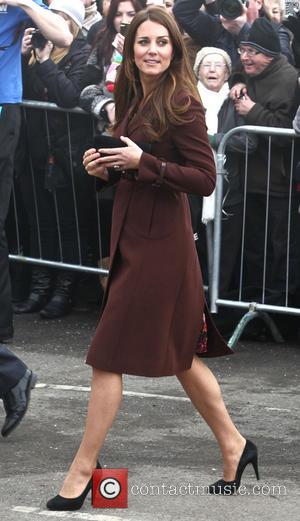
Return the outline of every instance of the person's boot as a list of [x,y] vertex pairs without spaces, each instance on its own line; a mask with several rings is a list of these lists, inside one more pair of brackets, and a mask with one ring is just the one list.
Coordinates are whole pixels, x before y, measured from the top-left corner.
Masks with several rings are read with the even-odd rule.
[[31,288],[30,293],[28,297],[25,301],[18,303],[13,304],[13,310],[15,314],[29,313],[36,312],[42,309],[46,304],[48,302],[51,289],[51,272],[49,268],[41,266],[34,266],[32,269],[32,273]]
[[72,305],[72,294],[76,276],[74,272],[66,270],[62,271],[59,271],[56,278],[55,283],[53,294],[50,300],[44,308],[40,312],[40,316],[45,319],[53,319],[61,317],[69,313],[71,309]]

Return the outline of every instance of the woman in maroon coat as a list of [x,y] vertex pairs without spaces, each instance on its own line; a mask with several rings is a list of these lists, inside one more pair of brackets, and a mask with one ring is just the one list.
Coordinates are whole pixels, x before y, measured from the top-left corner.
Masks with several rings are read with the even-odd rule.
[[[161,8],[153,7],[138,13],[132,22],[125,40],[124,59],[116,85],[116,122],[113,133],[125,143],[125,147],[87,151],[84,156],[84,165],[88,173],[98,177],[104,185],[114,181],[116,172],[120,173],[113,213],[110,274],[100,321],[87,358],[87,363],[93,367],[92,387],[85,434],[65,481],[60,494],[47,503],[48,508],[55,510],[71,510],[80,508],[91,486],[92,471],[96,464],[98,453],[119,408],[122,396],[122,373],[151,377],[176,375],[191,400],[212,430],[220,446],[224,465],[224,478],[208,488],[211,493],[233,493],[239,485],[242,472],[247,464],[252,463],[257,472],[257,451],[255,445],[240,434],[228,414],[216,379],[200,358],[227,355],[232,353],[213,325],[205,307],[202,279],[195,248],[186,193],[192,192],[201,196],[208,196],[215,187],[215,170],[213,157],[208,141],[203,110],[181,36],[175,21]],[[137,143],[147,142],[152,144],[151,154],[144,152]]]

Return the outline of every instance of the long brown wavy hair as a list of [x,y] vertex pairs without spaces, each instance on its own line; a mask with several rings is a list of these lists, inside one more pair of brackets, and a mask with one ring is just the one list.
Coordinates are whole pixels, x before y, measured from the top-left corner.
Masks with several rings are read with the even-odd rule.
[[[184,116],[191,102],[191,97],[199,101],[200,99],[196,84],[195,76],[192,70],[185,45],[182,36],[174,18],[163,8],[151,6],[141,11],[136,15],[131,23],[125,40],[123,60],[119,70],[114,92],[116,107],[116,121],[113,129],[117,128],[124,118],[128,110],[133,114],[142,104],[147,106],[146,113],[141,123],[149,140],[157,141],[167,130],[170,124],[179,125],[187,121]],[[134,62],[134,44],[137,31],[140,25],[148,20],[162,25],[168,30],[173,47],[173,56],[169,68],[158,78],[154,89],[144,98],[139,72]],[[184,94],[180,102],[178,102],[178,94]]]
[[[111,0],[111,1],[107,16],[104,20],[103,25],[97,35],[93,44],[93,48],[96,48],[97,56],[97,61],[99,65],[106,65],[110,63],[112,57],[113,51],[112,43],[117,33],[116,32],[114,24],[114,21],[119,8],[119,4],[127,0]],[[130,0],[132,4],[135,12],[141,11],[143,7],[141,2],[138,0]]]

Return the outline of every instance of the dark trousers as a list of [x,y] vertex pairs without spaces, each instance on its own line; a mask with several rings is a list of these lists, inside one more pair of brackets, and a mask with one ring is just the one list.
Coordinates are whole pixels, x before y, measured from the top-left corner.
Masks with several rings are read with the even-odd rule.
[[2,344],[0,344],[0,398],[2,398],[9,390],[13,388],[24,375],[27,367],[21,360]]
[[220,297],[226,296],[226,292],[236,290],[239,285],[239,266],[242,229],[242,212],[243,210],[242,203],[238,203],[224,209],[224,214],[222,218],[221,247],[220,267],[219,290]]
[[[288,197],[276,197],[270,196],[269,202],[267,244],[266,267],[266,287],[270,290],[281,294],[285,293],[286,283],[288,232]],[[262,287],[263,279],[264,251],[266,212],[266,196],[261,194],[252,194],[247,195],[246,223],[245,238],[245,269],[244,286],[251,286]],[[292,203],[291,226],[290,258],[289,263],[289,293],[295,292],[296,279],[295,264],[294,266],[295,243],[294,231],[295,227],[295,202],[293,198]]]
[[5,230],[5,221],[7,216],[12,185],[13,179],[13,175],[14,155],[18,140],[20,127],[20,109],[18,105],[11,105],[7,104],[2,106],[0,117],[0,340],[13,335],[13,330],[10,281],[9,270],[8,251]]

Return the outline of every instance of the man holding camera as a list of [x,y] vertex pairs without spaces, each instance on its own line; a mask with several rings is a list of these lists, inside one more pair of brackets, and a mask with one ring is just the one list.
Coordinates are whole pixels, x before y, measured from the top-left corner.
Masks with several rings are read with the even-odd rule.
[[[241,40],[245,38],[250,29],[250,22],[261,14],[261,10],[264,0],[177,0],[172,11],[178,23],[200,47],[209,46],[217,47],[226,51],[230,56],[234,70],[240,63],[240,59],[238,53],[238,48]],[[278,32],[281,48],[281,52],[286,55],[289,62],[293,64],[293,58],[289,43],[289,37],[285,28],[280,24],[274,24],[274,28]]]
[[13,336],[12,310],[7,243],[5,233],[5,222],[7,215],[13,179],[14,157],[19,135],[20,121],[20,108],[19,104],[22,98],[21,60],[21,43],[23,34],[23,23],[31,19],[46,37],[62,47],[70,45],[72,41],[72,36],[63,18],[48,10],[41,0],[0,0],[0,140],[1,144],[0,151],[0,396],[3,400],[6,413],[6,419],[1,432],[3,436],[7,436],[19,423],[26,412],[30,396],[30,391],[34,386],[36,378],[23,362],[2,344]]
[[[245,286],[262,288],[265,240],[267,240],[266,288],[272,291],[274,298],[283,303],[286,286],[286,269],[288,245],[288,232],[291,150],[290,141],[285,141],[282,136],[273,137],[270,149],[267,135],[260,135],[258,139],[258,144],[255,154],[248,155],[245,249]],[[247,38],[241,42],[239,50],[244,71],[244,84],[238,83],[230,90],[236,110],[245,120],[246,125],[286,128],[291,128],[298,100],[298,78],[297,72],[281,53],[279,38],[270,21],[264,18],[258,18],[253,23]],[[290,270],[290,291],[294,290],[293,270]],[[293,233],[293,220],[290,227]],[[289,246],[292,251],[292,240]],[[268,227],[266,232],[266,222]]]

